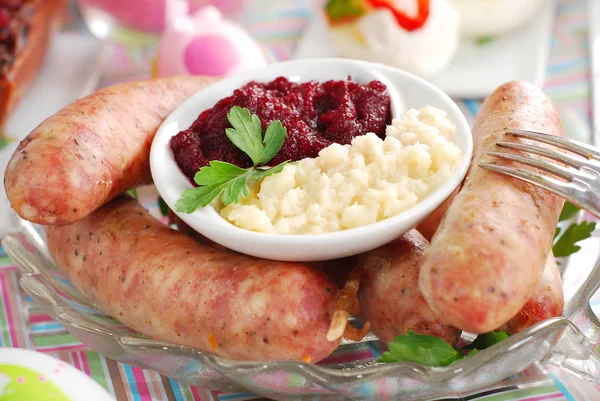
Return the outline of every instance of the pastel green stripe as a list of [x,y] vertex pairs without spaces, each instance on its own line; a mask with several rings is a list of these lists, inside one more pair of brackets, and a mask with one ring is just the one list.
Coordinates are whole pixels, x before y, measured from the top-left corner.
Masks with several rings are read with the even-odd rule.
[[[10,330],[5,310],[5,305],[3,301],[0,307],[0,326],[2,330],[2,342],[0,345],[7,347],[13,346],[11,341],[9,330]],[[3,299],[9,295],[2,292],[0,287],[0,293],[1,297],[0,299]]]
[[102,365],[101,358],[99,354],[93,351],[85,351],[85,353],[92,378],[102,386],[108,391],[110,391],[106,375],[104,369]]
[[0,259],[0,266],[10,266],[14,264],[14,262],[7,256],[1,256]]
[[28,309],[29,313],[30,316],[34,314],[39,314],[43,313],[43,312],[39,306],[36,305],[38,304],[33,304],[35,305],[31,305]]
[[573,88],[569,90],[563,90],[562,87],[560,92],[554,93],[552,89],[548,90],[549,95],[554,102],[558,103],[563,101],[578,100],[585,98],[590,95],[590,88],[586,86],[581,86],[577,85],[579,86]]
[[183,396],[185,401],[191,400],[190,401],[194,400],[194,398],[192,394],[189,386],[185,386],[180,383],[178,383],[179,386],[182,391]]
[[9,328],[5,313],[4,308],[0,308],[0,324],[2,328],[2,342],[1,346],[7,347],[11,347],[12,346],[12,342],[10,337]]
[[80,342],[75,337],[68,333],[63,334],[43,336],[38,336],[34,338],[34,345],[37,347],[45,347],[58,346],[72,344],[79,344]]
[[266,43],[284,41],[294,41],[298,39],[300,35],[296,32],[291,32],[289,33],[283,33],[275,35],[270,33],[259,34],[255,34],[256,38]]
[[559,392],[558,388],[554,384],[552,385],[532,388],[513,391],[510,391],[505,393],[495,394],[485,397],[478,398],[479,401],[509,401],[519,399],[524,397],[550,393]]

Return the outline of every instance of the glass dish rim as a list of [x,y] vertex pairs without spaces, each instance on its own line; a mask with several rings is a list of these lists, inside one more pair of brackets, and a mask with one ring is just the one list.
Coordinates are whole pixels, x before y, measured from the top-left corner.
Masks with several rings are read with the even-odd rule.
[[[179,350],[199,358],[211,368],[221,373],[235,371],[236,375],[258,371],[267,373],[271,370],[280,369],[307,377],[315,383],[335,392],[327,385],[349,385],[389,376],[400,376],[417,380],[423,384],[444,385],[488,364],[498,356],[511,352],[518,352],[519,348],[548,334],[562,333],[551,346],[556,345],[566,330],[572,330],[593,345],[592,340],[573,322],[575,315],[549,319],[512,336],[506,340],[474,355],[445,367],[430,367],[414,363],[404,362],[347,368],[342,369],[296,361],[242,361],[225,359],[208,352],[168,342],[127,335],[102,327],[66,303],[43,272],[46,267],[43,259],[49,256],[39,227],[27,222],[20,221],[20,230],[16,233],[6,235],[0,240],[6,252],[15,262],[23,274],[19,279],[20,286],[35,299],[44,298],[52,307],[52,316],[70,332],[77,337],[70,329],[84,330],[95,334],[112,337],[128,356],[139,362],[141,368],[157,369],[141,361],[131,354],[132,349],[152,349]],[[600,328],[600,322],[591,310],[589,299],[600,286],[600,280],[590,283],[595,278],[600,276],[600,263],[596,262],[586,281],[587,285],[581,288],[587,295],[578,298],[577,302],[586,301],[583,307],[587,319],[594,319],[591,323],[597,333]],[[33,243],[37,257],[25,248],[23,236],[28,243]],[[578,306],[577,310],[580,315],[583,308]],[[496,382],[497,378],[489,381],[489,385]],[[132,365],[132,361],[120,361]],[[106,313],[99,308],[94,307],[100,312]]]

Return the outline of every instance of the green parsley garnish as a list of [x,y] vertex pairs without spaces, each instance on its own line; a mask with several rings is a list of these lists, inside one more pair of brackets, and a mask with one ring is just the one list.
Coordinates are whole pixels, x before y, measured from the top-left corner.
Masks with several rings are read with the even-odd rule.
[[564,204],[564,205],[559,218],[559,222],[565,221],[575,217],[579,213],[581,209],[575,205],[567,201]]
[[434,336],[417,334],[409,330],[406,335],[394,337],[394,341],[388,343],[388,351],[384,352],[378,360],[378,362],[388,363],[395,362],[413,362],[428,366],[446,366],[456,361],[464,358],[464,355],[442,339]]
[[253,168],[243,169],[229,163],[218,161],[211,161],[208,166],[202,168],[196,173],[194,180],[198,187],[185,191],[175,205],[178,212],[191,213],[200,207],[204,207],[211,203],[215,198],[222,194],[221,199],[224,205],[240,202],[240,198],[246,198],[249,193],[248,178],[258,182],[268,176],[282,171],[287,161],[269,169],[258,169],[257,166],[266,164],[279,152],[284,142],[287,132],[279,120],[272,121],[267,128],[263,140],[262,125],[257,115],[252,115],[248,109],[234,106],[226,116],[233,127],[226,130],[226,134],[233,144],[250,157],[253,163]]
[[394,337],[394,341],[388,343],[389,350],[383,353],[377,361],[382,363],[403,362],[411,362],[434,367],[443,367],[476,354],[478,350],[487,348],[509,337],[506,332],[493,332],[479,335],[472,343],[464,347],[458,349],[453,347],[442,339],[434,336],[417,334],[409,330],[406,335]]
[[329,0],[325,7],[326,12],[332,20],[337,20],[342,19],[348,17],[358,17],[364,14],[366,11],[364,3],[364,0]]
[[499,331],[501,332],[492,332],[478,335],[476,339],[471,343],[461,348],[463,350],[468,350],[472,349],[475,350],[479,350],[487,348],[508,338],[509,334],[505,332]]
[[165,201],[164,201],[162,197],[158,196],[157,203],[162,216],[168,216],[169,210],[169,208]]
[[[554,237],[554,242],[552,250],[555,257],[566,257],[580,250],[582,248],[576,243],[591,237],[592,232],[596,229],[596,223],[592,222],[582,221],[583,222],[571,224],[564,232],[557,226]],[[565,202],[565,203],[560,216],[559,221],[564,221],[575,217],[581,209],[569,202]]]
[[[579,223],[574,223],[567,228],[562,235],[559,236],[555,241],[552,249],[555,257],[566,257],[580,250],[582,248],[576,243],[591,237],[592,232],[596,229],[596,222],[583,221]],[[560,231],[557,227],[557,235],[561,234]]]
[[127,195],[136,200],[138,200],[138,194],[137,189],[134,188],[127,191],[126,194]]

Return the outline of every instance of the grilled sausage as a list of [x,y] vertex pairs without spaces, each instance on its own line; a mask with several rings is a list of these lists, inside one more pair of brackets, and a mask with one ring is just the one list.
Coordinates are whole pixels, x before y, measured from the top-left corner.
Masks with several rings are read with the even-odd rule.
[[543,321],[550,318],[561,316],[563,312],[564,302],[564,296],[561,277],[554,255],[551,253],[548,258],[541,278],[537,285],[533,295],[519,312],[508,322],[498,329],[512,334],[518,332]]
[[452,345],[456,344],[460,336],[459,330],[443,322],[440,318],[427,304],[418,287],[418,278],[425,250],[429,245],[425,238],[414,229],[398,239],[377,249],[362,255],[358,258],[357,267],[361,269],[363,277],[359,291],[362,320],[370,322],[373,332],[382,340],[387,342],[393,340],[394,336],[404,335],[409,330],[422,334],[434,335],[443,339]]
[[171,229],[152,217],[149,213],[133,200],[119,197],[73,225],[46,227],[49,249],[57,265],[64,270],[77,288],[92,299],[109,314],[131,328],[152,338],[206,350],[227,358],[244,360],[309,360],[315,362],[328,356],[339,343],[327,341],[326,337],[337,292],[336,286],[321,273],[301,264],[269,261],[218,250],[196,242],[193,238]]
[[429,305],[448,323],[468,332],[483,333],[496,329],[515,316],[532,296],[550,252],[553,236],[563,200],[542,189],[515,179],[482,169],[476,165],[480,162],[493,162],[505,165],[514,164],[487,155],[499,140],[522,141],[516,138],[502,137],[506,128],[525,129],[562,136],[559,116],[550,99],[534,85],[521,82],[510,82],[499,87],[483,104],[474,125],[474,137],[482,139],[477,145],[472,164],[461,190],[450,206],[433,238],[420,273],[419,284],[422,292]]
[[154,135],[166,116],[187,98],[211,82],[207,77],[172,77],[119,84],[99,91],[73,103],[43,122],[21,142],[8,164],[4,177],[6,192],[12,207],[21,217],[34,223],[60,225],[73,223],[83,218],[111,199],[134,187],[152,182],[149,165],[149,151]]

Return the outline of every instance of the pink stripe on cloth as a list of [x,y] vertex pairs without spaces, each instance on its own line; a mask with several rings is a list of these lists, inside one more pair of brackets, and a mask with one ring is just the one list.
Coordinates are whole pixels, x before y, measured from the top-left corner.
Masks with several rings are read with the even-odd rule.
[[[19,345],[17,338],[17,335],[15,330],[16,326],[14,323],[14,319],[12,313],[12,304],[11,297],[15,296],[12,291],[10,293],[6,281],[5,275],[0,275],[0,283],[3,295],[2,300],[5,310],[6,318],[8,326],[7,328],[11,341],[12,347],[18,347]],[[10,346],[7,343],[6,346]]]
[[196,387],[192,386],[190,386],[190,391],[192,395],[194,401],[203,401],[200,395],[199,391]]
[[81,362],[79,356],[77,352],[73,352],[72,354],[71,352],[71,357],[73,364],[73,366],[79,370],[82,370],[81,366]]
[[42,314],[38,315],[30,315],[29,321],[31,322],[29,323],[35,323],[50,322],[54,321],[50,316],[46,315],[40,315]]
[[144,375],[143,370],[139,368],[131,367],[132,373],[133,374],[140,398],[143,400],[152,400],[152,397]]
[[79,354],[81,359],[83,370],[88,376],[92,377],[91,371],[89,365],[87,358],[86,351],[82,350],[83,351],[79,351]]
[[[547,80],[544,85],[545,88],[552,88],[560,86],[566,86],[571,85],[575,83],[581,82],[585,82],[589,81],[590,77],[589,71],[580,74],[567,76],[562,78],[550,79]],[[585,101],[587,102],[587,98]]]

